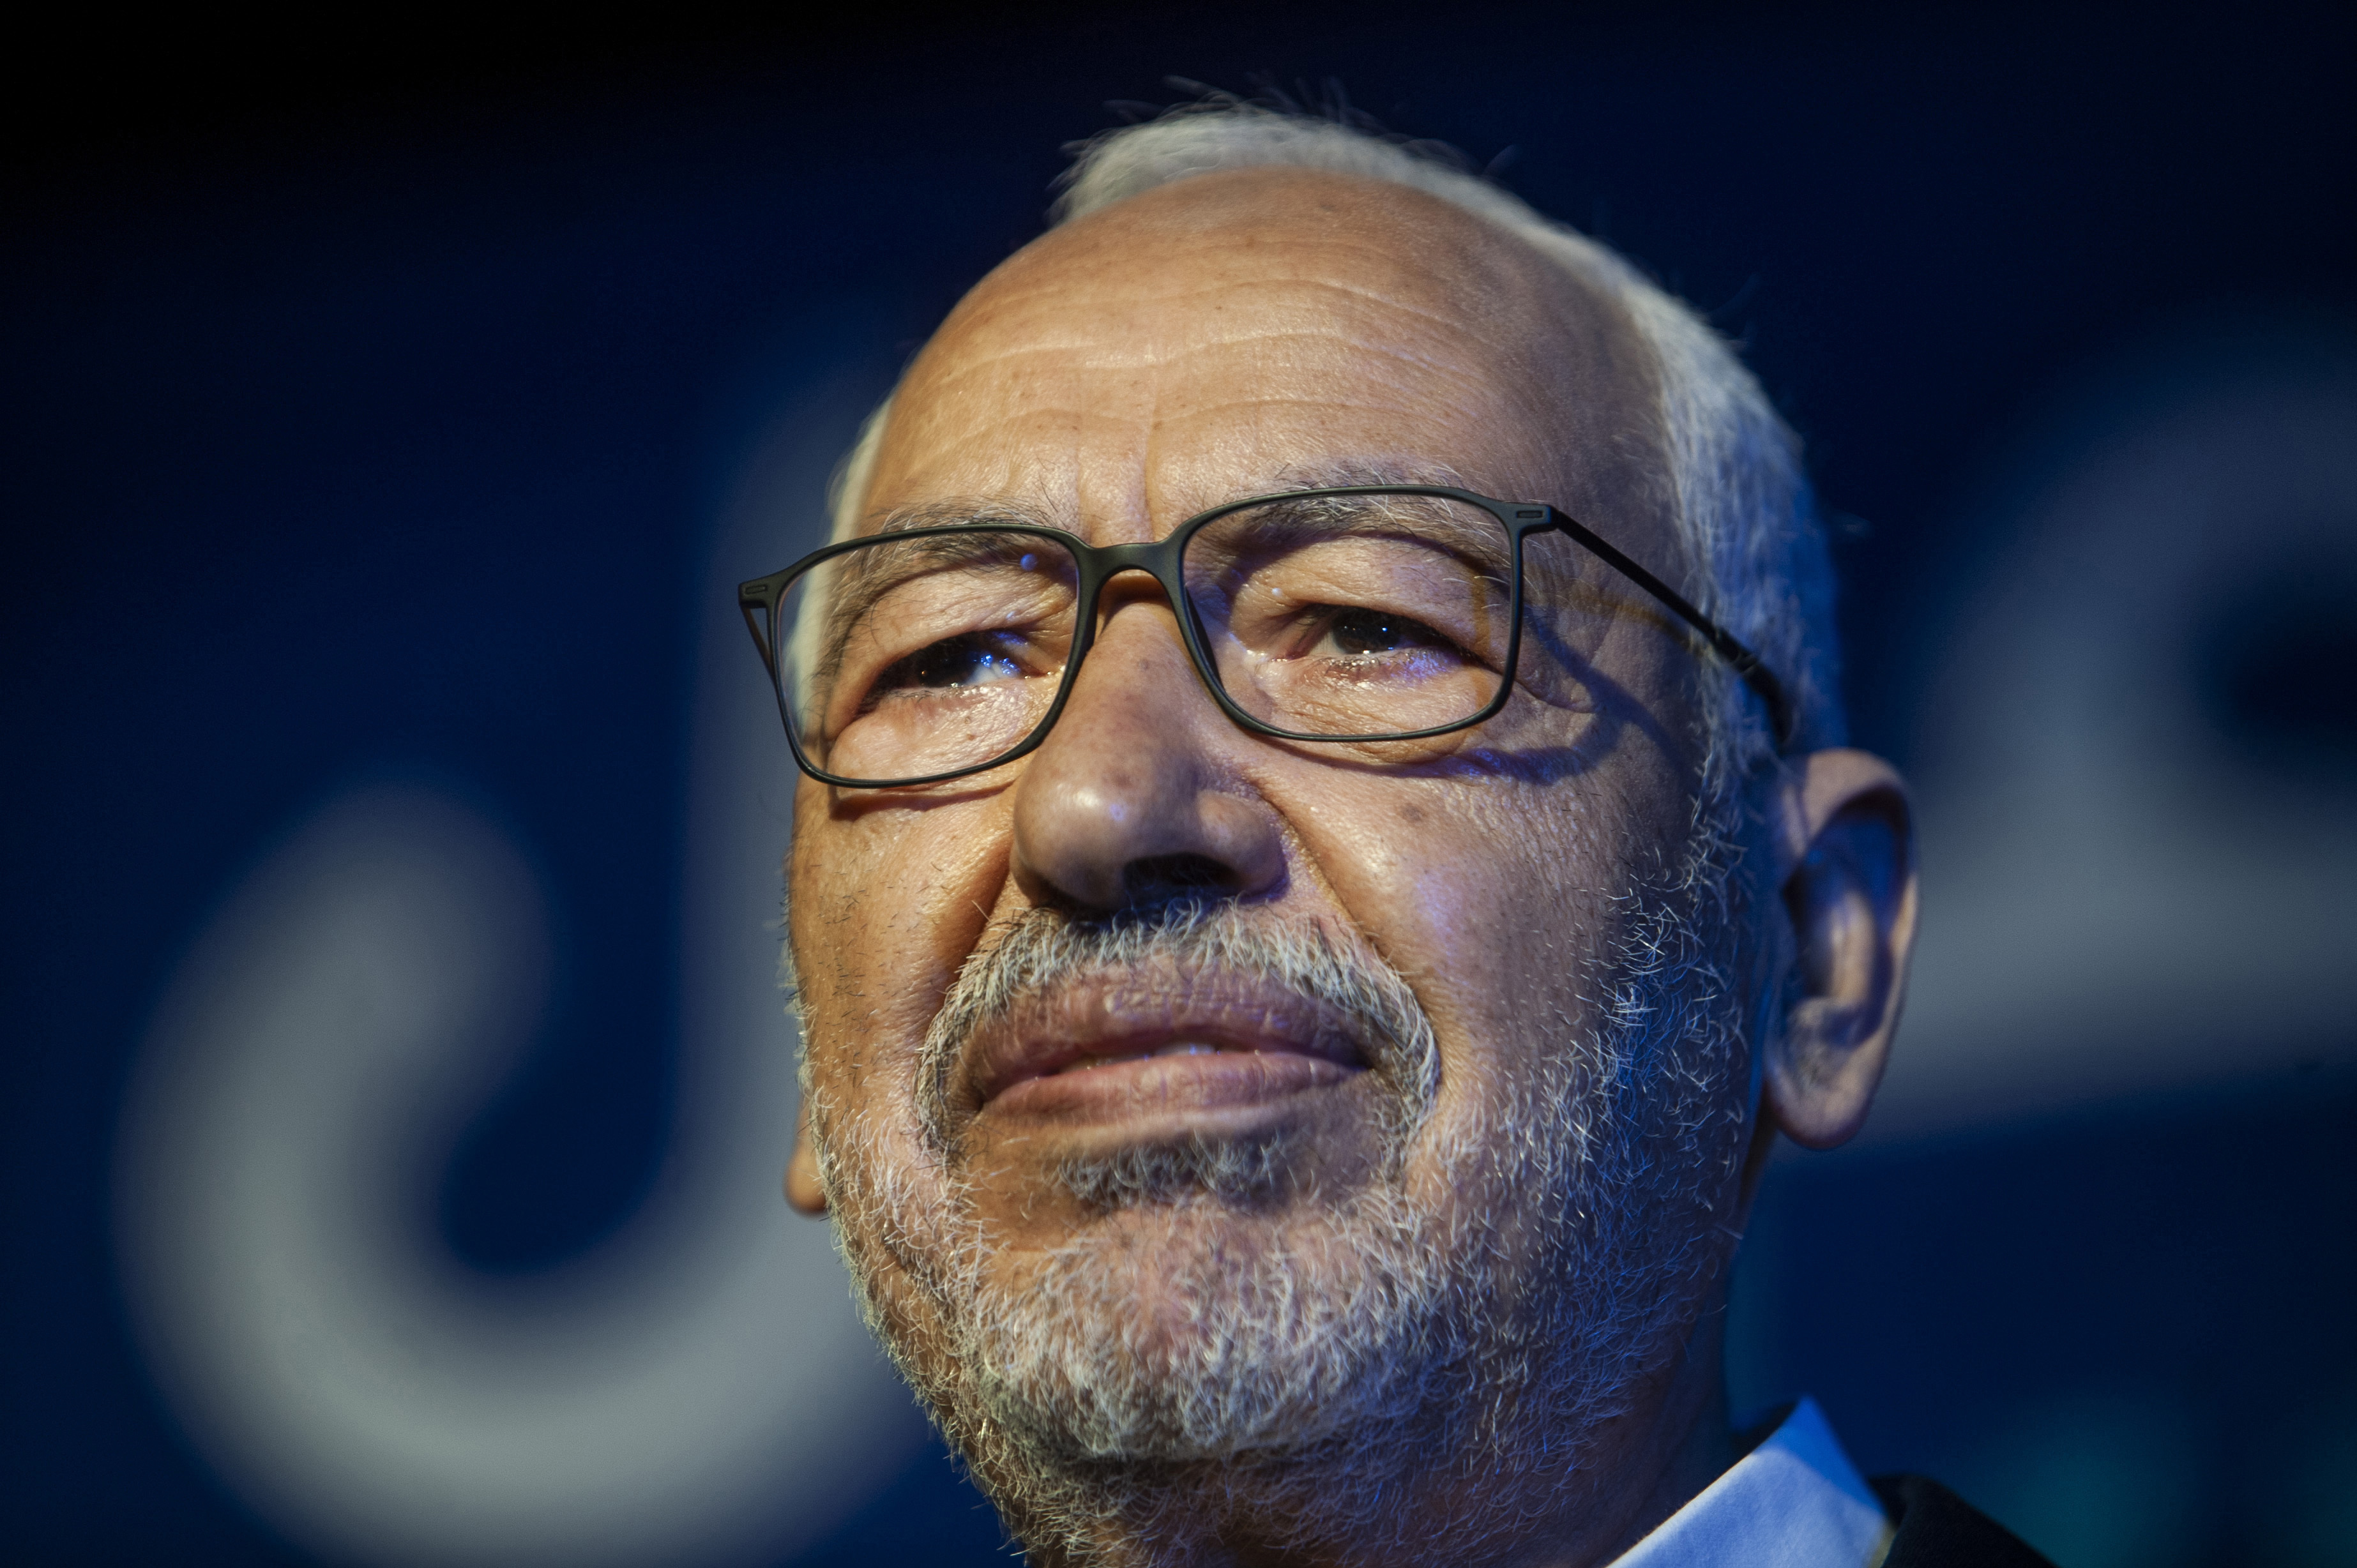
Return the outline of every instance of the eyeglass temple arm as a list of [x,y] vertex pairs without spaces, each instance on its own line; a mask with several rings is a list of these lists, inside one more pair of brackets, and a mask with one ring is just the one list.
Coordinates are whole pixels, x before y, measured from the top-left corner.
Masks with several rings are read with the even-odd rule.
[[764,663],[776,675],[776,662],[770,632],[774,623],[773,582],[768,578],[740,584],[738,591],[740,611]]
[[1754,652],[1641,565],[1570,516],[1550,506],[1547,524],[1571,537],[1662,602],[1693,628],[1762,700],[1771,723],[1779,750],[1792,744],[1798,717],[1781,681]]

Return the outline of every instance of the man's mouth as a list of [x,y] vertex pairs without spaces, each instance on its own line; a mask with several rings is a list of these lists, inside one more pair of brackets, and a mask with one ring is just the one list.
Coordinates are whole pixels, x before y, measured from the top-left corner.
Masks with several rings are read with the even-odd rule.
[[1113,1065],[1174,1056],[1216,1054],[1226,1047],[1193,1041],[1174,1041],[1150,1050],[1084,1056],[1054,1069],[1048,1076],[1094,1070]]
[[1073,983],[1021,1003],[975,1035],[963,1057],[960,1099],[971,1114],[1093,1122],[1240,1111],[1340,1084],[1365,1071],[1370,1062],[1348,1018],[1313,998],[1245,976],[1122,973]]

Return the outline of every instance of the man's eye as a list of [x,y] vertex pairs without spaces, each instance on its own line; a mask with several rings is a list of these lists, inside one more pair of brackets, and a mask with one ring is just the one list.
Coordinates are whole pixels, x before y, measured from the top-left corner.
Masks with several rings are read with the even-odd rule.
[[1399,615],[1362,608],[1340,609],[1328,620],[1324,634],[1309,651],[1315,655],[1359,658],[1414,649],[1457,651],[1455,641],[1423,623]]
[[991,645],[991,639],[980,634],[969,634],[933,643],[892,663],[878,676],[870,691],[869,704],[898,691],[914,688],[939,690],[974,686],[1020,678],[1025,672],[1015,660]]

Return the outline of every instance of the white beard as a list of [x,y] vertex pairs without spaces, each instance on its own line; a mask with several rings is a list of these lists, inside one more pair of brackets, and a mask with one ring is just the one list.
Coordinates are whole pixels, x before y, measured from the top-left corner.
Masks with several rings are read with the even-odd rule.
[[[896,1169],[874,1139],[819,1104],[822,1160],[845,1253],[870,1321],[1017,1532],[1036,1549],[1076,1561],[1181,1562],[1204,1556],[1225,1512],[1249,1513],[1267,1544],[1344,1541],[1373,1557],[1423,1534],[1434,1484],[1461,1478],[1448,1509],[1454,1556],[1512,1532],[1578,1477],[1595,1432],[1681,1341],[1728,1252],[1749,1115],[1739,1001],[1726,961],[1695,908],[1726,885],[1706,853],[1654,893],[1627,897],[1615,955],[1592,978],[1588,1000],[1601,1025],[1534,1047],[1508,1098],[1443,1131],[1430,1118],[1440,1074],[1431,1027],[1404,981],[1364,947],[1257,925],[1232,906],[1183,906],[1102,926],[1031,915],[962,972],[930,1033],[919,1094],[937,1179]],[[977,1024],[1019,995],[1083,972],[1167,954],[1303,989],[1360,1020],[1384,1096],[1391,1156],[1380,1177],[1340,1195],[1284,1200],[1280,1154],[1211,1144],[1066,1169],[1063,1182],[1102,1212],[1062,1246],[1003,1268],[962,1191],[958,1152],[942,1116],[947,1065]]]

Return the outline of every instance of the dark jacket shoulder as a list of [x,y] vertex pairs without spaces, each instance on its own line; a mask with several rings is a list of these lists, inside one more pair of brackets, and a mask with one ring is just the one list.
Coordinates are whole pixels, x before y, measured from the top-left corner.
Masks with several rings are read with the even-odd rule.
[[2049,1561],[2007,1530],[1937,1482],[1918,1475],[1878,1477],[1869,1482],[1893,1521],[1895,1531],[1883,1568],[2053,1568]]

